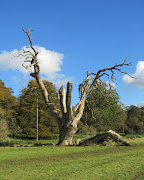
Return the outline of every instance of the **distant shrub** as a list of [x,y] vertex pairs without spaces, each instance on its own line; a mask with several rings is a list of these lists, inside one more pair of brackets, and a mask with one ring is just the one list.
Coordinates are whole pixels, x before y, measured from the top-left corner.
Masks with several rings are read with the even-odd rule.
[[8,139],[8,127],[7,123],[5,119],[0,119],[0,141],[4,141],[4,140]]
[[133,134],[129,134],[125,136],[127,137],[125,138],[130,139],[135,139],[137,137]]
[[80,133],[86,135],[90,135],[95,136],[97,133],[97,131],[95,127],[91,126],[85,125],[80,121],[78,125],[78,133]]
[[0,142],[0,147],[5,147],[9,146],[10,147],[14,147],[16,145],[12,142],[8,141],[3,141],[5,142]]

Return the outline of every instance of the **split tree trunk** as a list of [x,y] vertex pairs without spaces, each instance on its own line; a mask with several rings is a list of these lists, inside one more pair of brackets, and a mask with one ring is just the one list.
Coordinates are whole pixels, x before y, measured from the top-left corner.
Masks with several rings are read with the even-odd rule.
[[80,111],[76,112],[77,109],[72,109],[71,99],[72,95],[72,83],[67,82],[67,87],[66,100],[65,97],[65,90],[62,85],[59,91],[59,97],[61,110],[62,114],[61,121],[59,125],[59,129],[60,133],[59,138],[59,143],[58,141],[57,145],[72,145],[72,143],[73,137],[77,130],[77,125],[83,114],[83,112],[85,104],[85,98],[83,98],[80,105],[79,106],[79,110]]
[[71,102],[72,92],[72,83],[67,82],[67,86],[66,99],[65,96],[65,90],[62,85],[60,89],[58,95],[61,109],[61,113],[57,108],[56,110],[55,104],[51,103],[49,98],[48,93],[41,78],[39,74],[40,73],[39,70],[40,70],[38,64],[34,65],[35,71],[34,73],[31,73],[31,76],[35,78],[42,92],[46,104],[51,111],[54,115],[57,121],[59,128],[59,133],[60,131],[59,138],[59,143],[58,141],[57,145],[72,145],[72,143],[73,137],[77,130],[77,125],[83,114],[85,103],[85,93],[84,95],[81,99],[81,100],[73,111]]
[[[99,90],[97,85],[98,81],[103,85],[105,84],[101,79],[102,76],[106,75],[109,79],[109,85],[110,83],[110,79],[113,80],[114,78],[114,70],[116,70],[122,73],[127,74],[126,72],[121,71],[121,67],[125,65],[128,66],[131,64],[126,64],[126,60],[121,64],[117,64],[114,66],[110,68],[105,68],[100,70],[96,73],[90,73],[90,75],[88,70],[87,73],[87,77],[79,86],[79,96],[80,100],[78,104],[76,105],[74,109],[72,109],[71,101],[72,91],[72,83],[67,82],[67,88],[66,101],[65,98],[65,90],[62,86],[59,92],[59,96],[61,111],[56,108],[55,104],[50,101],[47,90],[46,89],[40,76],[40,68],[39,66],[37,57],[38,53],[33,46],[32,43],[30,35],[32,31],[31,30],[25,31],[24,27],[22,26],[24,32],[26,33],[30,43],[30,47],[29,47],[33,52],[29,50],[21,49],[23,53],[21,54],[20,52],[20,55],[26,56],[26,58],[24,62],[28,62],[32,63],[25,67],[26,66],[22,65],[26,68],[34,66],[34,73],[29,74],[35,78],[41,90],[46,104],[57,120],[59,128],[60,133],[58,145],[72,145],[72,142],[73,136],[77,130],[77,125],[83,114],[84,109],[85,105],[85,98],[86,94],[90,92],[94,87],[98,89]],[[111,76],[107,73],[105,72],[108,71],[112,73]],[[89,83],[90,79],[92,81],[90,85]],[[131,77],[130,75],[128,74]]]
[[60,130],[59,139],[59,143],[58,141],[57,145],[72,145],[73,143],[72,144],[74,134],[76,133],[77,129],[77,124],[75,127],[72,123],[72,122],[67,123],[69,124],[64,124],[62,128]]

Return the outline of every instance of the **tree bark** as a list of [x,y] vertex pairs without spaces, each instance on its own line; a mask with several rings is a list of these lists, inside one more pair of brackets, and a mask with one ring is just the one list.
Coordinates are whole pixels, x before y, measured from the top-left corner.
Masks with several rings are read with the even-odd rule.
[[[59,128],[60,133],[59,138],[59,143],[58,141],[57,145],[72,145],[72,143],[73,137],[77,130],[77,125],[78,121],[74,118],[76,118],[76,116],[74,116],[74,112],[73,112],[71,103],[72,91],[72,83],[69,83],[68,81],[67,85],[66,102],[65,99],[65,90],[62,85],[59,91],[60,101],[61,110],[62,114],[61,121]],[[80,121],[80,118],[79,119]]]
[[108,132],[101,134],[97,135],[93,137],[79,142],[78,146],[88,146],[94,144],[103,144],[101,145],[106,144],[103,142],[105,142],[109,139],[113,140],[114,142],[120,145],[125,146],[130,146],[130,144],[123,140],[121,136],[115,132],[111,130],[108,131]]
[[77,124],[74,125],[72,122],[73,121],[70,121],[66,124],[64,124],[60,131],[59,139],[59,143],[58,141],[57,145],[72,145],[73,143],[72,144],[74,134],[76,133],[77,129]]

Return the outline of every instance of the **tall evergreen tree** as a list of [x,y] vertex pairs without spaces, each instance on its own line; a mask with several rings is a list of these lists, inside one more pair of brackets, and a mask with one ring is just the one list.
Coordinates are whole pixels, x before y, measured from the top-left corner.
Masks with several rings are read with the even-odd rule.
[[[21,95],[19,97],[19,105],[17,113],[18,115],[17,120],[18,118],[18,123],[21,128],[23,133],[29,135],[35,135],[36,133],[36,129],[37,109],[36,111],[37,105],[37,100],[38,102],[38,107],[39,131],[39,136],[44,137],[48,136],[52,136],[58,134],[58,127],[56,122],[55,121],[53,116],[50,111],[47,111],[47,108],[44,101],[43,100],[42,96],[41,91],[38,86],[35,80],[31,80],[28,84],[27,88],[25,88],[21,91]],[[56,95],[57,97],[56,89],[53,83],[52,83],[48,81],[44,81],[44,83],[47,89],[52,102],[56,104],[57,104],[57,100]]]

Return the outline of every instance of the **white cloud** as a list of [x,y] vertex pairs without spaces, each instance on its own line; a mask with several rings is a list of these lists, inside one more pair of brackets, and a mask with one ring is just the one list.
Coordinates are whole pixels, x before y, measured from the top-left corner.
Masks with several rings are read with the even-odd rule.
[[10,51],[12,52],[3,51],[0,55],[0,69],[3,70],[10,70],[8,69],[14,70],[18,69],[20,72],[25,74],[29,72],[24,68],[22,67],[22,63],[23,63],[25,58],[23,56],[15,57],[12,55],[16,55],[14,56],[18,55],[18,50],[14,49],[16,50]]
[[61,66],[63,63],[63,61],[64,55],[56,52],[55,51],[51,51],[47,50],[43,47],[36,46],[36,48],[40,53],[38,54],[38,58],[40,65],[42,75],[43,74],[50,78],[51,79],[62,78],[65,76],[62,74],[56,74],[61,71]]
[[[56,79],[63,79],[65,78],[64,74],[62,74],[60,73],[61,69],[61,64],[62,66],[63,62],[64,55],[56,52],[54,51],[47,50],[43,47],[38,46],[34,46],[37,51],[39,52],[38,56],[38,60],[39,60],[41,74],[47,78],[49,79],[47,80],[53,81]],[[0,54],[0,70],[18,70],[25,75],[29,73],[29,71],[25,69],[22,65],[24,62],[25,58],[24,56],[20,56],[16,57],[14,56],[17,56],[19,52],[16,49],[10,52],[4,51]],[[24,49],[27,47],[23,47]],[[29,70],[31,70],[30,68]]]
[[136,66],[136,71],[132,76],[136,78],[131,78],[130,76],[126,75],[123,76],[123,81],[127,84],[138,86],[141,90],[142,89],[144,88],[144,61],[139,61]]

